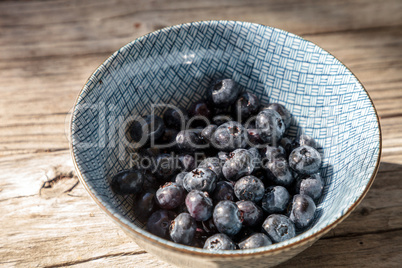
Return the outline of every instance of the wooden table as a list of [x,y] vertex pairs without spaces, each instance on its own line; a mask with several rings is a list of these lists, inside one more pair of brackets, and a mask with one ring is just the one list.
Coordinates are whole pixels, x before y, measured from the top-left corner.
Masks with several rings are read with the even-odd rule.
[[62,266],[85,267],[172,267],[142,250],[103,214],[76,180],[69,151],[68,128],[69,116],[76,97],[88,77],[111,53],[135,38],[165,26],[199,20],[222,19],[249,21],[277,27],[294,33],[312,41],[331,53],[349,67],[365,86],[373,100],[380,116],[383,135],[383,150],[380,170],[370,191],[358,208],[341,224],[303,253],[285,263],[280,267],[315,267],[332,266],[367,267],[402,266],[402,4],[401,0],[302,1],[294,0],[219,1],[215,0],[193,1],[178,0],[168,1],[128,1],[106,0],[72,1],[64,0],[44,1],[0,1],[0,216],[0,267],[58,267]]

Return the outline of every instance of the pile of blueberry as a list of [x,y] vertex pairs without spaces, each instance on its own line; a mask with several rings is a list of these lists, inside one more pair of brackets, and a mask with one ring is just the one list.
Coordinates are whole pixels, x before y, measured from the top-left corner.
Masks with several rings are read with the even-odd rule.
[[127,137],[131,143],[139,144],[133,157],[138,162],[131,168],[120,172],[113,177],[111,183],[112,190],[117,194],[134,196],[134,209],[138,219],[146,223],[147,230],[155,235],[179,243],[211,250],[247,249],[265,246],[292,238],[310,225],[316,210],[316,203],[322,193],[323,182],[318,172],[321,165],[321,158],[314,140],[306,134],[292,140],[285,134],[291,123],[291,114],[283,105],[275,103],[263,107],[256,95],[246,91],[241,92],[240,87],[231,79],[221,79],[213,82],[209,89],[206,100],[195,102],[188,111],[178,108],[170,108],[165,111],[162,118],[155,115],[149,115],[130,123],[127,129]]

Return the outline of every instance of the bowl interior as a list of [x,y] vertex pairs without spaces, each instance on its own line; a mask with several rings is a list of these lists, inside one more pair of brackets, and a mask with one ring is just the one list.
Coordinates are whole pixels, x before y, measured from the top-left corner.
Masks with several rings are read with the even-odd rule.
[[[186,24],[163,29],[140,38],[128,44],[115,53],[98,68],[85,85],[79,97],[74,111],[72,125],[72,153],[81,177],[92,195],[120,221],[139,233],[145,225],[137,219],[132,196],[122,197],[114,194],[109,187],[110,178],[119,171],[130,166],[130,151],[124,142],[124,125],[130,117],[149,114],[155,106],[157,115],[164,108],[156,105],[166,103],[188,108],[191,103],[204,97],[207,87],[213,79],[227,77],[236,80],[243,88],[256,94],[264,104],[275,102],[283,104],[293,114],[292,125],[287,134],[294,137],[302,132],[311,136],[321,145],[320,151],[323,156],[323,164],[320,171],[325,181],[324,193],[319,203],[314,223],[308,231],[288,241],[268,246],[265,250],[296,242],[318,232],[348,212],[369,185],[378,162],[380,150],[380,133],[376,113],[371,101],[363,87],[349,70],[330,54],[312,43],[282,30],[250,23],[227,21],[211,21]],[[171,243],[145,232],[145,235],[163,243]]]

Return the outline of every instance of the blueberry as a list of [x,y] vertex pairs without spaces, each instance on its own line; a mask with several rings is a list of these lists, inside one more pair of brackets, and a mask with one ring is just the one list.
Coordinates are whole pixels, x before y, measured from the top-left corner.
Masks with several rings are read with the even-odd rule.
[[267,235],[266,235],[262,233],[255,233],[239,243],[238,244],[239,248],[242,249],[248,249],[261,247],[266,246],[268,246],[272,244],[272,242]]
[[218,233],[208,238],[205,243],[203,248],[206,249],[214,251],[223,250],[232,250],[236,249],[236,245],[227,235],[220,233]]
[[260,168],[262,164],[262,161],[260,153],[257,148],[251,147],[253,148],[248,149],[248,151],[251,156],[252,162],[254,166],[254,170],[256,170]]
[[219,181],[217,184],[212,196],[214,202],[218,202],[224,200],[234,201],[235,197],[233,184],[231,182],[225,181]]
[[156,203],[155,202],[155,192],[151,190],[143,192],[135,197],[135,202],[134,200],[135,208],[135,214],[139,220],[144,221],[148,218],[157,207]]
[[166,146],[165,147],[170,145],[170,147],[173,147],[175,145],[176,137],[178,133],[178,130],[170,128],[166,128],[163,134],[159,139],[158,141],[162,144]]
[[317,145],[314,139],[310,136],[303,134],[299,136],[299,142],[300,146],[306,145],[314,148],[317,148]]
[[196,230],[197,227],[195,219],[190,216],[190,214],[186,213],[181,213],[172,221],[170,225],[169,232],[171,238],[174,242],[182,244],[189,245],[192,241],[194,237]]
[[293,182],[294,181],[294,177],[293,177],[288,164],[285,158],[283,157],[278,157],[271,160],[273,161],[268,161],[265,166],[265,170],[266,172],[267,178],[277,185],[281,185],[286,187],[290,186]]
[[167,182],[157,190],[156,195],[156,200],[159,206],[163,209],[173,209],[177,207],[181,204],[183,203],[185,196],[185,192],[183,188],[179,185],[175,183],[171,182]]
[[244,149],[238,149],[229,154],[229,158],[224,164],[222,168],[222,172],[225,178],[232,181],[237,181],[241,177],[251,174],[254,170],[255,166],[253,160],[253,156],[248,150]]
[[200,116],[207,118],[210,118],[212,114],[212,112],[208,105],[205,101],[201,100],[200,101],[194,102],[191,106],[189,110],[189,114],[191,117]]
[[286,128],[289,128],[291,121],[291,113],[282,105],[278,103],[270,103],[266,109],[270,109],[276,111],[281,117],[284,123]]
[[301,174],[311,174],[316,173],[319,169],[321,165],[321,157],[318,151],[312,147],[304,145],[297,148],[292,151],[289,157],[289,165],[292,169]]
[[217,179],[216,173],[209,169],[205,168],[196,168],[188,173],[184,178],[183,183],[184,188],[189,192],[193,190],[197,190],[204,191],[211,193],[215,189],[216,185]]
[[213,213],[213,220],[215,225],[219,232],[229,235],[234,235],[238,233],[242,227],[242,223],[243,219],[242,220],[241,214],[236,204],[232,201],[224,200],[226,201],[220,201],[215,207]]
[[203,137],[207,142],[211,142],[209,141],[211,140],[213,135],[217,128],[217,125],[212,124],[207,126],[201,131],[201,137]]
[[161,154],[156,157],[155,161],[156,165],[153,170],[153,174],[155,175],[157,179],[164,181],[169,181],[171,177],[175,175],[177,171],[177,167],[174,156],[170,154]]
[[204,127],[209,124],[212,113],[211,109],[208,107],[207,103],[201,100],[194,103],[192,105],[189,110],[189,114],[191,117],[188,123],[191,127],[196,127],[201,126],[199,127]]
[[247,130],[238,122],[234,121],[230,121],[219,126],[214,133],[211,140],[211,145],[220,150],[227,151],[232,151],[239,148],[245,148],[247,145]]
[[129,140],[138,143],[142,146],[148,143],[151,139],[155,141],[160,138],[163,134],[165,130],[165,126],[163,120],[159,117],[155,115],[147,115],[145,117],[135,121],[130,122],[128,125],[128,132]]
[[258,98],[255,94],[248,92],[244,92],[240,94],[238,98],[233,105],[233,109],[237,119],[240,122],[247,120],[249,117],[258,113],[260,106],[260,102]]
[[293,144],[291,139],[287,137],[283,137],[280,142],[280,147],[281,145],[282,149],[283,147],[286,153],[287,158],[293,149],[294,149]]
[[147,224],[147,228],[149,232],[160,237],[167,239],[169,238],[169,227],[171,222],[176,216],[174,212],[166,210],[156,210],[149,218]]
[[128,194],[136,194],[140,192],[141,192],[143,185],[145,177],[143,173],[142,172],[138,170],[131,169],[129,170],[125,170],[121,171],[115,175],[113,177],[111,181],[111,187],[112,189],[115,193],[123,195]]
[[247,137],[248,145],[252,147],[256,147],[259,148],[264,142],[261,138],[261,131],[260,129],[252,128],[247,128]]
[[172,107],[167,109],[164,113],[163,117],[164,123],[166,127],[171,128],[178,130],[181,130],[185,128],[186,124],[186,123],[189,119],[187,112],[184,109],[176,107]]
[[283,159],[286,155],[286,152],[284,148],[281,146],[276,147],[267,145],[264,149],[265,152],[265,156],[268,161],[273,161],[277,158],[278,158],[282,157]]
[[230,157],[229,158],[229,153],[227,152],[221,151],[219,152],[218,152],[217,156],[220,160],[220,161],[224,162],[228,160]]
[[196,166],[195,159],[192,155],[186,154],[179,156],[179,162],[180,166],[183,171],[189,171],[193,170]]
[[222,170],[221,160],[219,158],[215,157],[210,157],[205,159],[199,164],[198,168],[206,168],[212,170],[217,175],[217,179],[223,177]]
[[153,171],[155,168],[155,164],[157,156],[160,154],[160,150],[157,148],[152,147],[148,148],[143,148],[139,149],[137,153],[134,153],[130,155],[132,162],[133,166],[136,166],[136,168],[148,171]]
[[279,214],[272,214],[267,217],[262,226],[264,230],[272,241],[272,242],[277,243],[287,240],[294,237],[296,235],[295,226],[294,224],[287,216]]
[[219,126],[225,123],[232,121],[234,121],[232,117],[228,115],[217,115],[212,118],[212,120],[213,124],[217,126]]
[[272,145],[276,145],[278,143],[285,131],[285,125],[280,115],[275,111],[271,109],[264,109],[257,115],[256,120],[256,128],[260,129],[260,138],[265,142]]
[[211,86],[208,90],[208,97],[211,102],[217,107],[225,107],[229,106],[234,103],[238,96],[240,92],[240,88],[233,79],[219,79],[215,81],[214,81]]
[[297,229],[303,229],[311,224],[311,222],[313,219],[316,210],[316,206],[313,200],[310,196],[298,194],[297,194],[293,196],[293,197],[291,210],[289,218],[293,221]]
[[144,175],[144,181],[142,189],[144,191],[150,190],[154,190],[158,189],[160,184],[154,175],[153,176],[150,172],[146,172]]
[[190,130],[183,130],[178,133],[176,137],[176,141],[178,149],[187,152],[193,152],[197,149],[202,148],[205,143],[203,140],[196,131]]
[[236,196],[239,200],[248,200],[254,202],[259,202],[262,198],[264,195],[264,191],[265,191],[263,182],[261,180],[254,176],[250,175],[251,176],[247,176],[243,177],[237,181],[234,187],[234,191]]
[[184,177],[189,173],[187,172],[181,172],[177,174],[173,182],[174,182],[178,185],[183,187],[183,185]]
[[237,201],[236,204],[239,210],[242,214],[243,220],[243,225],[252,227],[257,226],[261,224],[263,220],[264,214],[262,209],[252,201]]
[[319,173],[315,173],[301,178],[297,183],[296,188],[296,192],[303,195],[307,195],[311,197],[314,200],[318,200],[322,193],[323,187],[323,181]]
[[289,202],[290,197],[289,193],[285,187],[281,186],[272,186],[267,188],[262,200],[262,207],[267,214],[281,213],[285,211]]
[[207,193],[198,190],[194,190],[190,192],[189,192],[186,197],[185,202],[187,209],[190,215],[198,221],[205,221],[209,219],[212,215],[213,207],[213,203],[211,199],[209,198]]

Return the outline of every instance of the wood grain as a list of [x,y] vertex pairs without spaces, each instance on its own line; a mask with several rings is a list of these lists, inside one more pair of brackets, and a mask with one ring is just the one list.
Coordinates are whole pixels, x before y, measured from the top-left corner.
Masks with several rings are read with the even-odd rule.
[[[7,243],[0,246],[0,265],[23,266],[35,264],[42,267],[81,266],[92,266],[107,267],[108,264],[123,267],[133,260],[138,261],[140,267],[169,267],[143,251],[122,232],[95,204],[88,196],[81,184],[69,192],[50,197],[39,196],[39,190],[44,181],[51,179],[54,169],[63,170],[65,174],[72,170],[72,164],[68,153],[57,152],[39,155],[35,158],[18,159],[26,170],[14,169],[12,174],[7,172],[0,176],[1,185],[0,212],[3,217],[0,235],[7,238]],[[310,248],[288,263],[289,267],[297,262],[300,266],[310,267],[312,259],[317,258],[316,263],[317,267],[338,265],[342,255],[353,249],[348,260],[351,267],[363,262],[369,256],[371,261],[376,261],[381,257],[369,251],[382,241],[392,238],[390,243],[381,244],[381,254],[389,253],[388,257],[394,262],[400,255],[400,245],[397,238],[402,229],[402,202],[399,197],[402,190],[400,179],[402,164],[382,163],[376,179],[370,191],[359,207],[342,223]],[[14,160],[15,156],[10,156],[8,160]],[[31,187],[23,188],[20,183]],[[28,175],[28,170],[36,171]],[[59,163],[65,163],[61,168]],[[366,246],[360,246],[361,241]],[[63,184],[62,179],[58,184]]]
[[211,1],[179,1],[135,1],[101,0],[71,1],[64,0],[44,1],[0,1],[0,139],[0,228],[0,266],[5,267],[172,267],[142,250],[101,212],[72,174],[73,168],[68,150],[69,146],[67,129],[71,109],[82,86],[95,68],[117,49],[140,36],[165,26],[198,20],[221,19],[249,21],[277,27],[298,34],[324,48],[348,66],[364,85],[371,97],[381,118],[383,141],[382,161],[378,175],[366,198],[346,220],[307,250],[279,267],[330,267],[334,266],[357,267],[399,267],[402,259],[400,238],[402,234],[402,203],[399,196],[402,189],[402,100],[402,0],[371,0],[299,1],[295,0]]
[[[110,54],[121,46],[138,36],[152,30],[152,26],[146,27],[145,31],[137,30],[133,27],[129,28],[134,35],[129,35],[123,39],[110,36],[106,39],[105,33],[98,33],[96,37],[89,36],[84,40],[77,38],[81,34],[71,23],[90,28],[90,23],[84,24],[79,20],[67,23],[70,19],[65,17],[66,21],[58,21],[57,27],[65,27],[56,31],[64,34],[61,42],[47,40],[43,42],[42,31],[21,26],[10,26],[4,29],[19,27],[21,36],[13,38],[17,45],[10,45],[7,41],[10,35],[1,35],[0,44],[5,38],[4,45],[0,46],[0,67],[2,78],[0,89],[2,96],[0,103],[0,115],[8,114],[0,122],[0,155],[16,154],[48,150],[60,150],[69,148],[65,132],[68,116],[79,90],[94,69]],[[304,37],[320,45],[342,61],[357,75],[373,98],[377,96],[375,103],[380,116],[389,118],[402,113],[402,108],[400,104],[402,83],[399,76],[402,71],[402,25],[384,27],[369,27],[359,29],[340,30],[332,33],[327,29],[323,32],[306,33]],[[53,27],[52,19],[53,13],[63,12],[63,5],[59,5],[59,10],[48,7],[52,14],[46,14],[51,18],[40,23],[49,23],[49,27]],[[41,21],[44,15],[36,13],[34,8],[28,12],[27,19],[34,17]],[[14,20],[10,16],[0,17],[0,25],[10,25]],[[110,27],[123,28],[124,23],[112,20]],[[90,5],[96,14],[89,13],[93,21],[96,15],[102,16],[95,11],[99,9]],[[86,29],[85,32],[101,31],[95,25],[93,29]],[[132,20],[128,16],[116,16],[116,19]],[[48,38],[56,38],[52,32]],[[20,40],[32,40],[27,44]],[[34,31],[38,31],[38,35],[32,36]],[[311,29],[307,27],[299,31]],[[63,40],[70,37],[71,41]],[[97,45],[92,46],[96,39]],[[61,20],[60,16],[54,19]],[[297,17],[295,12],[291,15]],[[255,8],[252,4],[250,8]],[[31,50],[35,51],[32,55]]]

